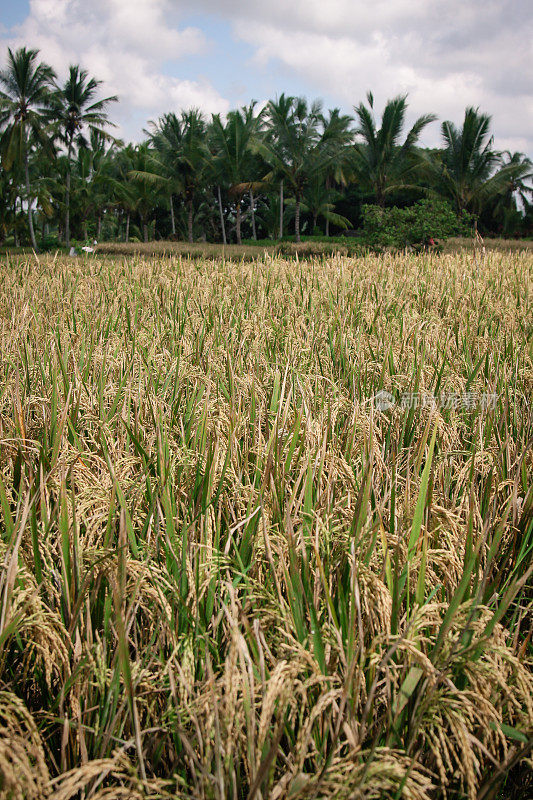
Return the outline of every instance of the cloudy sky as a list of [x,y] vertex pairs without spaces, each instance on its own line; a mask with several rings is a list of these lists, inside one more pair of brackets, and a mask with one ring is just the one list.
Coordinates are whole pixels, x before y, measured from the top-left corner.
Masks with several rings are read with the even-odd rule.
[[[372,89],[378,109],[390,96],[408,92],[411,118],[428,111],[459,123],[468,104],[492,114],[496,146],[533,154],[533,0],[193,0],[0,0],[0,35],[5,46],[35,46],[62,77],[70,63],[79,63],[105,82],[106,93],[119,95],[121,104],[112,111],[123,138],[138,140],[147,121],[167,111],[196,106],[207,112],[222,112],[255,99],[260,102],[284,92],[323,98],[326,107],[340,106],[347,113]],[[439,124],[433,124],[423,135],[428,146],[439,142]]]

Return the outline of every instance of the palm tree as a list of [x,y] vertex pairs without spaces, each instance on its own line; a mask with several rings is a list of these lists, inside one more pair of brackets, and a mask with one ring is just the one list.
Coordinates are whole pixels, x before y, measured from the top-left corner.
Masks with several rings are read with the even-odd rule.
[[76,166],[77,188],[76,194],[82,197],[81,210],[83,223],[83,237],[87,239],[87,219],[90,212],[96,216],[96,238],[100,239],[101,235],[103,214],[109,208],[114,206],[114,200],[113,191],[115,187],[115,183],[113,174],[115,150],[118,143],[104,132],[97,129],[91,129],[88,141],[78,149]]
[[530,202],[531,195],[533,194],[533,161],[523,153],[517,152],[503,151],[501,155],[502,161],[502,165],[508,174],[507,191],[508,198],[515,198],[525,206]]
[[441,128],[444,145],[441,164],[436,166],[439,171],[438,190],[451,201],[459,213],[464,209],[478,213],[486,200],[499,190],[498,180],[494,180],[497,168],[502,164],[500,154],[493,149],[493,138],[490,133],[490,116],[480,113],[478,109],[471,107],[466,109],[462,128],[458,129],[451,121],[444,121]]
[[56,90],[53,95],[52,104],[54,116],[57,122],[60,137],[67,150],[67,168],[65,202],[65,241],[68,248],[70,241],[70,197],[72,158],[75,143],[78,147],[88,144],[84,135],[85,129],[105,135],[105,126],[111,125],[107,116],[106,109],[109,104],[118,100],[117,96],[112,96],[99,100],[95,99],[98,89],[102,82],[88,76],[88,72],[77,65],[70,65],[69,75],[62,87]]
[[145,142],[131,149],[128,154],[131,161],[131,168],[127,174],[127,182],[122,191],[123,196],[130,208],[138,214],[144,242],[148,242],[149,236],[149,223],[154,214],[159,195],[159,187],[164,184],[165,179],[153,172],[154,156],[150,150],[149,145]]
[[498,191],[491,200],[487,199],[483,216],[491,228],[496,224],[504,235],[513,235],[519,230],[523,230],[526,222],[525,215],[530,205],[533,194],[533,186],[531,182],[533,178],[533,162],[521,152],[504,151],[500,155],[500,170],[495,174]]
[[25,181],[28,221],[32,247],[37,250],[32,214],[33,199],[31,190],[29,160],[31,135],[35,141],[44,141],[43,129],[49,117],[50,101],[50,91],[55,75],[51,67],[38,61],[38,50],[23,47],[14,52],[8,48],[8,67],[0,72],[0,128],[5,128],[0,141],[4,167],[9,171],[15,162],[23,168]]
[[[277,131],[289,127],[292,114],[294,99],[292,96],[286,96],[283,92],[277,100],[270,100],[267,108],[269,119],[269,124],[264,136],[265,144],[282,150],[282,144],[277,135]],[[271,175],[279,180],[279,238],[283,238],[284,224],[284,174],[282,169],[279,173]]]
[[29,166],[33,204],[32,220],[37,240],[37,233],[39,222],[41,226],[41,234],[43,239],[49,222],[54,215],[54,203],[55,199],[54,192],[58,167],[57,158],[50,158],[51,146],[40,148],[34,148],[30,154]]
[[4,241],[12,230],[14,234],[15,245],[16,247],[18,242],[17,229],[17,204],[20,189],[15,175],[13,171],[7,172],[0,167],[0,242]]
[[[310,214],[312,219],[311,224],[311,232],[313,233],[316,227],[319,218],[325,219],[326,225],[332,224],[343,229],[350,227],[350,221],[346,218],[339,214],[335,213],[335,201],[341,197],[340,193],[336,190],[328,186],[322,175],[318,173],[305,185],[301,203],[301,211]],[[292,204],[290,200],[288,204]]]
[[479,215],[487,204],[503,197],[513,199],[515,192],[522,192],[522,199],[528,191],[526,182],[531,179],[532,167],[531,161],[520,154],[503,154],[493,149],[493,138],[490,132],[491,117],[472,107],[465,109],[465,116],[460,130],[450,121],[443,122],[441,130],[445,146],[434,166],[437,190],[452,202],[458,212],[465,210]]
[[284,216],[280,212],[280,206],[283,199],[278,191],[272,191],[267,197],[265,202],[261,204],[257,211],[257,219],[262,229],[266,232],[267,238],[275,239],[279,234],[280,216]]
[[305,98],[287,98],[282,94],[277,103],[270,102],[267,107],[268,134],[258,148],[260,153],[271,166],[274,174],[281,176],[293,192],[295,204],[295,229],[296,241],[300,242],[300,209],[304,186],[315,170],[325,167],[325,159],[317,157],[321,136],[320,132],[321,112],[320,103],[316,102],[309,107]]
[[181,113],[180,117],[170,113],[155,123],[151,123],[152,130],[151,137],[155,150],[151,163],[146,164],[148,170],[145,179],[149,180],[148,174],[151,168],[152,180],[161,186],[165,179],[168,185],[177,189],[184,199],[187,210],[187,223],[188,239],[192,244],[193,236],[194,202],[203,184],[209,162],[210,155],[207,145],[207,128],[205,120],[199,110],[193,109]]
[[354,108],[359,124],[355,132],[361,139],[354,146],[354,165],[361,187],[374,196],[378,205],[384,206],[386,197],[389,193],[411,187],[422,164],[422,159],[417,150],[416,146],[421,133],[426,126],[436,119],[435,115],[427,114],[418,118],[410,129],[402,144],[401,139],[405,124],[407,105],[406,96],[399,96],[387,102],[381,118],[381,125],[378,130],[373,110],[374,104],[373,96],[370,91],[367,96],[368,107],[363,103]]
[[183,145],[183,129],[182,122],[175,113],[167,113],[160,117],[156,122],[149,122],[150,129],[149,134],[151,144],[155,150],[153,167],[155,175],[165,178],[165,187],[168,193],[169,207],[171,219],[171,234],[176,235],[176,226],[173,197],[183,192],[183,183],[179,160],[177,156]]
[[[325,196],[329,196],[330,200],[336,199],[339,195],[330,191],[335,186],[345,187],[352,173],[352,152],[350,146],[353,141],[354,133],[351,126],[353,118],[348,115],[341,114],[339,108],[329,109],[329,116],[322,119],[323,131],[323,147],[331,149],[333,158],[325,170],[323,190],[315,185],[315,192],[318,191]],[[332,218],[333,206],[324,214],[318,213],[325,217],[326,227],[325,235],[329,237],[329,229],[330,221],[337,225]]]
[[131,217],[137,210],[137,206],[139,199],[139,194],[136,186],[130,177],[134,167],[139,165],[136,162],[136,153],[134,145],[129,144],[117,152],[112,163],[113,175],[112,184],[114,192],[115,205],[126,215],[125,224],[125,242],[129,242]]
[[233,111],[228,114],[225,125],[221,120],[220,115],[213,115],[210,131],[211,146],[215,155],[215,169],[217,173],[228,187],[230,197],[235,198],[236,206],[236,233],[237,243],[241,245],[241,209],[243,196],[247,191],[251,192],[251,208],[253,214],[253,190],[260,185],[260,181],[254,181],[254,168],[256,164],[253,147],[256,137],[260,120],[260,115],[254,115],[254,103],[249,108]]
[[181,114],[182,130],[182,136],[181,147],[177,154],[179,167],[182,175],[182,190],[187,208],[188,230],[188,242],[193,243],[193,223],[194,201],[202,185],[209,159],[209,154],[206,139],[207,127],[204,119],[200,111],[195,108]]

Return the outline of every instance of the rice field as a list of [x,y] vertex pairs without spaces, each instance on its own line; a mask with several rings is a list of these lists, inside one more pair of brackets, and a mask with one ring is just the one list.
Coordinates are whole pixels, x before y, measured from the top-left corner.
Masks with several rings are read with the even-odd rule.
[[0,267],[0,798],[199,799],[483,800],[531,797],[533,728],[532,608],[533,532],[533,260],[529,252],[466,252],[450,255],[284,258],[266,253],[253,260],[181,257],[3,257]]
[[[181,256],[187,258],[211,259],[223,257],[227,260],[254,260],[264,258],[266,254],[272,257],[309,257],[359,256],[369,249],[361,239],[346,237],[344,241],[340,240],[303,241],[299,243],[288,241],[267,244],[259,242],[240,245],[230,244],[223,246],[219,244],[198,242],[191,244],[181,241],[155,240],[147,243],[112,241],[100,243],[95,247],[99,256],[109,255],[113,256],[148,257]],[[476,254],[480,250],[508,253],[533,252],[533,241],[528,239],[512,239],[486,238],[477,240],[471,237],[452,237],[440,243],[443,251],[448,255],[467,252]]]

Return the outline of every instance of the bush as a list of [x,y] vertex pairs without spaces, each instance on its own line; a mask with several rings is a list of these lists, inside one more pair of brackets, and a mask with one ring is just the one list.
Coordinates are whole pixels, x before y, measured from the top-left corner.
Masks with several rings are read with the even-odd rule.
[[39,248],[42,252],[47,252],[60,249],[64,249],[64,245],[60,241],[56,235],[48,235],[43,238],[40,243]]
[[423,244],[431,238],[442,241],[452,236],[461,236],[469,233],[474,219],[464,211],[459,218],[447,202],[439,200],[423,199],[412,206],[405,208],[383,208],[373,205],[363,205],[362,210],[363,222],[362,237],[367,245],[374,247],[397,247],[401,248]]
[[335,241],[331,242],[326,238],[321,240],[316,240],[307,239],[299,243],[283,241],[275,247],[275,252],[283,256],[295,256],[297,253],[299,257],[327,257],[336,255],[353,256],[364,254],[366,248],[358,242],[356,243],[345,242],[340,244]]

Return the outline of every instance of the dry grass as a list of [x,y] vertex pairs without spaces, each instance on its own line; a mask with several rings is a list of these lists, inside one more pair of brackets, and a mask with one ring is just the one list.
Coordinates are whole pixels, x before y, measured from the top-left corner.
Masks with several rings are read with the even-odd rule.
[[355,248],[362,249],[355,243],[342,244],[334,242],[320,241],[312,241],[297,243],[286,241],[275,244],[263,244],[225,245],[210,243],[195,243],[164,241],[154,241],[146,243],[107,242],[99,244],[96,249],[99,256],[108,255],[115,257],[119,255],[128,257],[137,256],[149,257],[160,256],[181,256],[193,260],[220,259],[230,261],[254,261],[269,256],[304,257],[319,256],[348,255]]
[[[486,238],[482,240],[486,250],[491,251],[496,251],[502,253],[518,253],[522,251],[531,253],[533,250],[533,240],[529,239]],[[444,245],[445,252],[455,253],[466,250],[470,251],[480,247],[473,238],[465,237],[455,237],[448,240]]]
[[[503,787],[509,798],[528,791],[533,737],[533,675],[530,650],[533,525],[532,299],[533,261],[527,253],[396,256],[288,261],[266,255],[239,263],[206,259],[120,259],[11,258],[0,265],[0,319],[0,798],[199,798],[269,800],[324,798],[433,800],[437,798],[489,800]],[[369,399],[383,388],[399,399],[403,392],[497,394],[494,408],[375,408]]]
[[162,240],[145,243],[137,242],[103,242],[97,245],[98,255],[142,256],[146,257],[159,256],[187,256],[193,259],[211,259],[217,257],[224,257],[229,260],[242,259],[250,260],[261,258],[265,253],[274,251],[276,246],[246,245],[225,245],[199,242],[191,244],[181,241],[166,241]]
[[[189,244],[181,241],[153,241],[148,243],[132,242],[102,242],[97,247],[98,255],[139,257],[168,256],[180,256],[192,259],[208,259],[221,258],[227,260],[252,260],[264,258],[267,254],[273,257],[279,256],[296,257],[325,257],[361,254],[365,249],[356,238],[348,238],[345,243],[322,241],[305,241],[298,244],[291,242],[263,245],[265,244],[225,245],[206,243]],[[494,239],[484,239],[483,244],[486,251],[495,251],[506,253],[532,252],[533,248],[533,241],[526,240]],[[444,252],[448,254],[478,251],[481,245],[472,238],[456,237],[446,241],[443,246]]]

